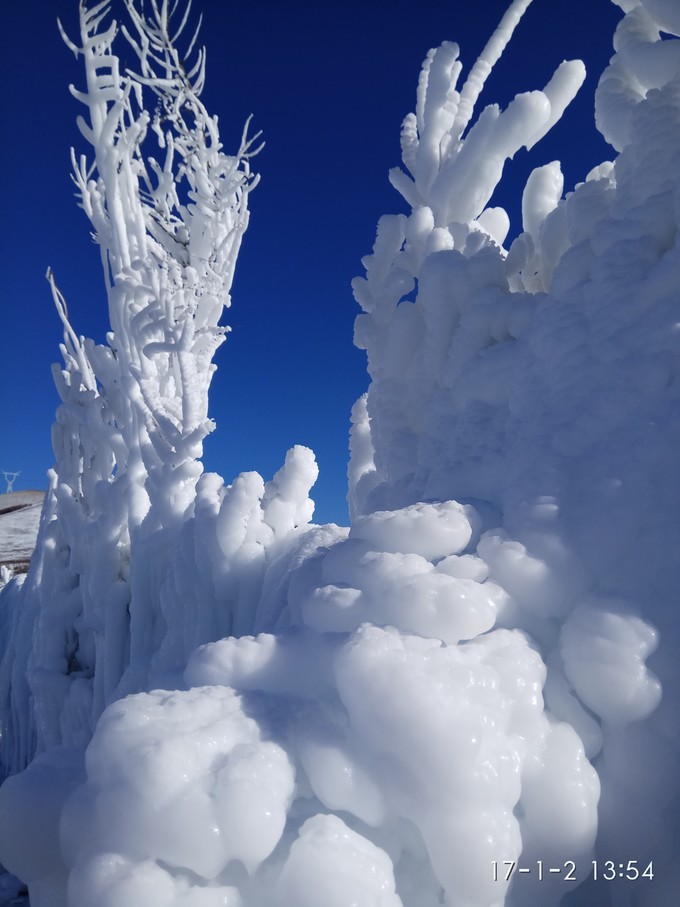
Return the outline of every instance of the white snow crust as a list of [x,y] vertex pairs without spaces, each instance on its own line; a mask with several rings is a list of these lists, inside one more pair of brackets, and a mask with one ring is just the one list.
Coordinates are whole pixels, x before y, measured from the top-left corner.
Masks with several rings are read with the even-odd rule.
[[[537,141],[561,114],[584,78],[579,62],[562,64],[546,89],[518,96],[504,112],[492,105],[471,119],[479,88],[528,3],[515,1],[462,88],[457,45],[446,43],[426,56],[415,111],[402,124],[402,168],[389,174],[411,211],[381,218],[373,250],[352,287],[359,304],[355,342],[367,352],[370,386],[353,410],[348,475],[351,527],[314,526],[309,492],[318,474],[312,451],[296,446],[271,482],[246,472],[226,486],[218,475],[200,473],[198,432],[169,453],[151,420],[136,446],[107,429],[102,379],[89,390],[91,424],[75,457],[66,432],[55,433],[56,462],[34,563],[24,583],[10,582],[0,595],[2,763],[9,776],[0,789],[0,861],[29,885],[32,907],[545,907],[669,907],[680,889],[678,620],[680,476],[674,449],[680,439],[680,243],[680,27],[675,0],[625,0],[613,58],[597,89],[597,124],[617,152],[566,195],[558,161],[539,167],[529,179],[522,204],[523,231],[506,250],[507,213],[490,205],[506,159]],[[653,867],[653,878],[589,882],[592,860]],[[90,355],[103,375],[114,361],[85,342],[71,348],[72,363]],[[92,479],[94,438],[121,467]],[[196,407],[205,390],[184,387],[185,416]],[[59,425],[73,416],[67,378]],[[533,870],[505,879],[504,860]],[[574,862],[577,884],[564,881],[566,861]],[[159,454],[149,471],[146,444]]]

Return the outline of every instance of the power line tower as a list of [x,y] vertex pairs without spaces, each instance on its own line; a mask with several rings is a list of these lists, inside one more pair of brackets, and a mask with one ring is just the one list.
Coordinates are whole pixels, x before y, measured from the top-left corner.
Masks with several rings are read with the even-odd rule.
[[21,471],[11,472],[3,470],[3,475],[7,483],[6,493],[8,494],[13,492],[13,487],[14,483],[19,475]]

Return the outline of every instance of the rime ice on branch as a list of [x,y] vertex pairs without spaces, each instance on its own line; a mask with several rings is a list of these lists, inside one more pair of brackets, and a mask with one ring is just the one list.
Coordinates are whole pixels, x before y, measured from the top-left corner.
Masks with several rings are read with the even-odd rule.
[[[406,116],[401,131],[402,168],[390,169],[390,181],[412,208],[410,215],[384,216],[379,223],[373,253],[362,260],[367,274],[352,281],[355,298],[365,313],[356,320],[355,343],[368,352],[368,366],[373,382],[368,399],[368,413],[381,440],[373,469],[366,469],[349,483],[352,507],[362,509],[361,499],[371,490],[375,504],[392,506],[417,500],[422,488],[407,499],[376,490],[386,457],[392,461],[388,483],[393,486],[418,468],[413,459],[414,444],[428,443],[422,422],[429,409],[421,406],[437,386],[453,384],[457,367],[468,353],[463,349],[459,364],[445,359],[445,342],[459,321],[458,301],[445,299],[456,283],[453,260],[436,254],[454,250],[469,259],[491,241],[502,247],[510,224],[504,208],[487,206],[503,174],[504,164],[523,147],[530,148],[554,126],[583,83],[586,69],[580,60],[562,62],[543,90],[518,94],[503,112],[495,103],[484,108],[473,124],[474,105],[492,68],[500,57],[531,0],[514,0],[460,89],[456,88],[462,71],[458,44],[446,42],[426,55],[420,75],[415,112]],[[503,266],[491,254],[475,279],[469,268],[457,295],[461,300],[491,272],[498,290],[504,285]],[[560,166],[554,161],[558,190],[547,206],[539,191],[527,195],[525,222],[535,223],[543,201],[543,216],[558,203],[562,188]],[[515,306],[512,315],[499,313],[498,331],[516,333],[526,324],[529,305]],[[419,296],[416,306],[398,304],[416,287]],[[394,382],[402,383],[398,415],[393,405]]]
[[503,51],[520,19],[532,0],[514,0],[459,91],[456,86],[462,70],[458,45],[448,42],[429,52],[423,65],[418,90],[416,113],[407,115],[402,127],[402,160],[411,177],[397,168],[390,171],[390,179],[395,187],[413,207],[429,206],[436,228],[461,227],[478,219],[501,244],[507,232],[507,216],[501,208],[485,209],[501,177],[504,165],[521,147],[531,148],[553,127],[576,94],[586,76],[582,61],[563,62],[543,90],[519,94],[502,113],[496,104],[486,107],[469,130],[477,99],[489,74]]

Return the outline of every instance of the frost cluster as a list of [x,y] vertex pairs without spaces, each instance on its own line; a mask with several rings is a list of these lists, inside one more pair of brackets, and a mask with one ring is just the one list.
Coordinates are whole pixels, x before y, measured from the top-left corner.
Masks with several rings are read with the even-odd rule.
[[[0,861],[28,884],[34,907],[485,907],[547,907],[561,903],[668,907],[680,886],[676,841],[680,835],[678,626],[674,599],[680,578],[680,482],[672,442],[680,441],[678,275],[680,271],[680,23],[675,0],[619,0],[624,12],[596,97],[597,125],[618,153],[566,196],[558,161],[534,170],[523,196],[523,231],[506,250],[507,213],[490,205],[506,159],[538,141],[560,116],[583,80],[582,63],[564,62],[544,89],[520,95],[503,111],[491,105],[473,121],[474,101],[529,1],[515,0],[460,90],[458,46],[448,42],[427,55],[419,81],[416,110],[402,124],[402,165],[390,175],[411,213],[383,217],[354,292],[360,307],[355,342],[367,352],[371,384],[352,414],[349,529],[311,524],[315,459],[305,448],[295,447],[272,482],[247,472],[228,485],[158,442],[151,418],[119,471],[83,490],[82,472],[68,473],[60,434],[50,508],[44,516],[37,558],[24,585],[13,580],[2,592],[0,689],[3,764],[10,776],[0,789]],[[653,878],[587,882],[593,860],[653,867]],[[133,367],[119,392],[134,402],[151,387]],[[573,861],[580,888],[547,870]],[[99,363],[113,359],[82,342],[70,350]],[[506,881],[504,861],[534,869]],[[129,491],[134,484],[144,503],[138,524]],[[151,351],[176,368],[166,340]],[[101,400],[102,377],[81,399]],[[142,267],[163,273],[163,261],[145,258]],[[148,442],[161,459],[146,462]],[[81,499],[100,508],[84,515]]]

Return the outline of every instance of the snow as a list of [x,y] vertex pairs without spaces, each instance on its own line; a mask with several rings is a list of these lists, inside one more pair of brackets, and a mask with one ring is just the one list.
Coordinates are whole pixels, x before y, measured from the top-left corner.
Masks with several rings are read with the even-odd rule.
[[332,907],[341,907],[348,903],[369,903],[381,907],[399,907],[401,901],[396,895],[391,861],[385,852],[349,828],[339,817],[332,815],[318,815],[307,820],[301,828],[299,836],[292,846],[290,855],[282,871],[277,888],[277,903],[285,907],[312,907],[321,902]]
[[635,615],[625,615],[625,602],[596,602],[586,602],[574,610],[560,631],[560,648],[565,674],[582,703],[607,724],[625,724],[645,718],[655,710],[661,698],[661,686],[657,678],[646,669],[645,664],[647,658],[657,646],[657,631]]
[[[507,159],[549,129],[583,79],[580,63],[563,63],[547,87],[471,117],[479,88],[528,3],[516,0],[458,94],[459,48],[450,42],[427,54],[418,87],[416,110],[402,124],[402,169],[389,174],[411,211],[381,218],[373,250],[353,286],[358,304],[355,343],[366,351],[371,385],[353,409],[348,472],[351,527],[314,526],[310,491],[318,471],[312,451],[296,446],[271,481],[247,472],[226,484],[197,460],[208,425],[206,365],[218,339],[213,301],[220,289],[187,251],[153,243],[134,219],[95,212],[96,227],[150,250],[150,256],[112,265],[112,334],[105,348],[77,338],[65,317],[64,369],[54,373],[63,396],[54,437],[56,463],[33,564],[23,583],[9,582],[0,599],[2,760],[8,778],[0,789],[0,861],[28,884],[33,907],[218,907],[350,907],[527,907],[569,903],[666,907],[680,885],[676,843],[680,830],[677,595],[680,485],[672,443],[680,440],[677,303],[680,137],[679,43],[675,3],[628,0],[597,98],[597,123],[617,152],[565,197],[559,161],[533,172],[523,196],[523,231],[506,250],[507,214],[490,203]],[[210,159],[227,183],[211,190],[201,141],[191,172],[198,198],[187,221],[197,245],[233,243],[221,262],[226,293],[246,218],[235,159]],[[587,883],[593,860],[653,867],[654,878]],[[212,235],[209,192],[228,199]],[[104,154],[102,179],[111,193],[119,177]],[[508,860],[532,872],[493,875]],[[574,862],[578,886],[564,880],[566,861]],[[81,186],[93,205],[102,186]],[[111,45],[102,40],[89,49],[106,57]],[[97,136],[94,150],[114,152]],[[120,413],[135,416],[120,432]]]

